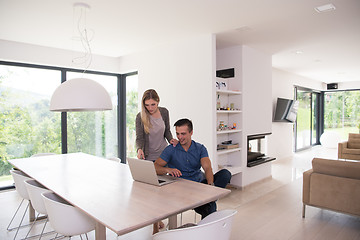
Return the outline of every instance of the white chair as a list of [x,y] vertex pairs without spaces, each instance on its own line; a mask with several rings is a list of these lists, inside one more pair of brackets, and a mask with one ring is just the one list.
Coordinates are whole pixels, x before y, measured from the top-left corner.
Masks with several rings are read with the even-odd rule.
[[[7,229],[9,231],[16,229],[18,229],[17,230],[14,237],[15,240],[18,233],[25,216],[30,204],[30,199],[26,188],[24,182],[26,180],[31,180],[31,178],[24,173],[18,170],[10,170],[10,172],[13,178],[15,185],[16,190],[18,193],[22,198],[22,200],[19,205],[8,226]],[[20,222],[18,226],[19,227],[11,228],[10,227],[20,208],[24,201],[25,200],[29,201],[28,202],[28,203],[23,214]],[[29,226],[27,225],[29,224],[25,225],[23,226]]]
[[230,239],[231,230],[232,222],[234,215],[238,212],[235,210],[222,210],[213,213],[209,215],[202,220],[195,226],[188,227],[175,229],[158,233],[153,235],[153,240],[167,240],[169,239],[174,240],[193,239],[220,240],[226,240]]
[[151,240],[152,238],[153,229],[153,225],[149,225],[147,226],[142,228],[134,231],[117,237],[117,240],[139,240],[137,239],[144,240]]
[[42,193],[42,194],[47,214],[51,225],[56,232],[70,238],[77,235],[86,234],[91,231],[95,229],[95,221],[87,215],[76,208],[54,193],[50,192]]
[[199,215],[200,217],[201,219],[201,215],[200,215],[199,214],[194,211],[196,210],[189,210],[186,212],[182,212],[180,215],[180,224],[182,225],[184,224],[183,222],[185,218],[185,222],[187,217],[184,215],[189,215],[193,214],[194,216],[193,224],[194,223],[198,222],[197,221],[197,215]]
[[106,159],[110,160],[120,163],[121,163],[121,159],[117,157],[109,157]]
[[40,240],[44,232],[44,230],[48,221],[46,209],[45,207],[43,198],[41,194],[46,192],[50,192],[50,191],[35,180],[27,180],[25,181],[24,181],[31,203],[33,207],[37,212],[38,213],[25,238],[26,239],[31,231],[35,223],[39,218],[40,214],[43,214],[46,218],[43,228],[40,234],[41,235],[37,235],[29,237],[30,238],[37,236],[39,236],[39,240]]

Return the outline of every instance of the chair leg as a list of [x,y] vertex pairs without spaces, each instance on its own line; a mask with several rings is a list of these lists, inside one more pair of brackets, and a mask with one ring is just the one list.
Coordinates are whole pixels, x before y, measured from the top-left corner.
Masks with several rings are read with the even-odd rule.
[[305,218],[305,212],[306,206],[307,205],[303,204],[302,217]]
[[16,226],[15,228],[11,228],[10,230],[10,226],[12,223],[19,210],[21,206],[24,201],[24,200],[23,198],[19,205],[12,218],[7,228],[8,232],[9,231],[16,229]]
[[33,236],[28,236],[34,225],[39,219],[39,217],[40,213],[39,212],[32,224],[25,237],[26,238],[20,239],[23,240],[30,239],[36,237],[40,236],[39,237],[39,240],[41,240],[42,236],[45,235],[50,234],[55,232],[56,231],[52,231],[44,233],[44,231],[48,222],[48,219],[46,215],[46,220],[43,226],[42,230],[40,234],[32,235]]
[[41,213],[38,213],[35,219],[32,223],[30,228],[27,233],[24,239],[27,239],[29,234],[37,220],[40,214]]
[[41,240],[43,234],[48,221],[48,217],[47,216],[46,221],[43,227],[42,231],[40,235],[39,240]]
[[29,201],[25,210],[19,225],[16,232],[14,237],[13,240],[15,240],[20,228],[24,218],[26,214],[28,208],[29,208],[30,203]]

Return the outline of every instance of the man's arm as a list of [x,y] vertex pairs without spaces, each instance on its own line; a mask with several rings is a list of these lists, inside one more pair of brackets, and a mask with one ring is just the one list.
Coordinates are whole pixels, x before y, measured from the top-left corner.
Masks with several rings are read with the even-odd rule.
[[199,161],[201,161],[201,165],[205,173],[205,178],[207,179],[207,183],[210,185],[212,185],[214,181],[214,178],[212,169],[211,162],[209,158],[210,157],[204,157]]
[[168,163],[159,157],[155,162],[154,164],[157,175],[164,175],[168,173],[169,174],[175,177],[181,177],[182,175],[181,171],[175,168],[169,168],[164,166]]

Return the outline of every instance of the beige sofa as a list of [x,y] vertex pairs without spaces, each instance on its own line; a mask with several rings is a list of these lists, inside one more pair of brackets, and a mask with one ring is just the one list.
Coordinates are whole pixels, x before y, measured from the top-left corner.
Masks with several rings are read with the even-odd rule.
[[360,216],[360,162],[356,162],[337,160],[314,158],[312,162],[313,168],[303,173],[303,217],[305,217],[305,211],[306,205],[312,206],[358,216]]
[[341,159],[345,159],[360,160],[360,134],[350,133],[349,134],[348,141],[339,143],[338,146],[338,158]]

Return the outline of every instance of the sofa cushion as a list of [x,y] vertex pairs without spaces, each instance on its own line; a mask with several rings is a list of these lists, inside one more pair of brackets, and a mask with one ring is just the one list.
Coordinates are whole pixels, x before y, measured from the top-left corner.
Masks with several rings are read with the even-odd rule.
[[355,149],[360,149],[360,134],[350,133],[349,132],[348,144],[348,148]]
[[353,162],[338,160],[333,160],[317,158],[314,158],[312,162],[313,170],[313,172],[329,175],[348,178],[360,179],[360,162]]
[[343,150],[343,154],[359,154],[360,156],[360,147],[359,149],[345,148]]

